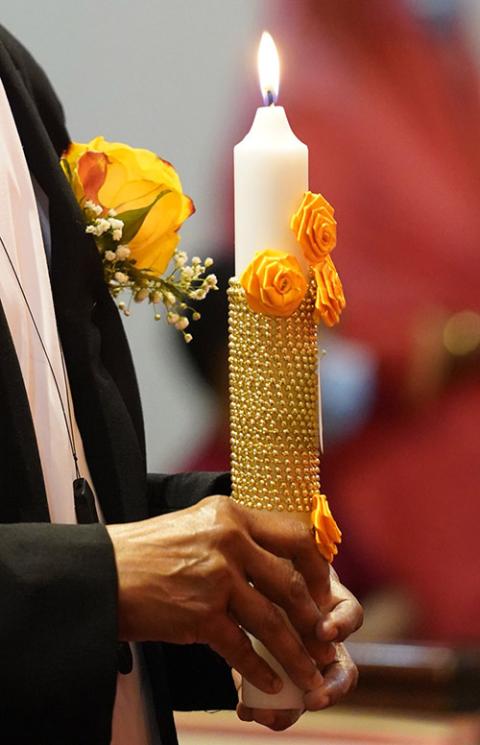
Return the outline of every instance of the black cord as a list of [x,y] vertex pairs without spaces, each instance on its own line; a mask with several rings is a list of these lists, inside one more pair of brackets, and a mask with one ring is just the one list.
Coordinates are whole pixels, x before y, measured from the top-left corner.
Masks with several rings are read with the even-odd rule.
[[37,336],[46,359],[53,379],[59,400],[67,432],[69,442],[72,453],[77,478],[82,478],[78,466],[78,459],[74,435],[73,421],[68,392],[67,377],[63,353],[61,353],[63,374],[67,399],[68,418],[57,378],[33,313],[17,272],[16,268],[8,251],[2,236],[0,234],[0,241],[12,270],[26,305]]
[[[39,340],[53,378],[61,407],[74,462],[77,479],[74,483],[74,496],[75,512],[78,524],[97,523],[98,517],[94,495],[87,481],[81,477],[78,465],[78,460],[74,435],[73,420],[67,381],[67,373],[63,353],[60,349],[67,402],[68,416],[66,411],[57,378],[31,308],[17,272],[3,239],[0,234],[0,240],[25,302],[36,333]],[[133,658],[129,642],[119,642],[117,646],[117,661],[119,673],[126,675],[133,670]]]
[[[80,472],[78,466],[78,459],[74,432],[72,411],[67,380],[68,380],[63,350],[60,348],[62,368],[65,385],[65,389],[67,400],[68,417],[70,425],[71,443],[72,455],[74,460],[77,478],[80,478]],[[65,419],[65,413],[62,405],[62,409]]]

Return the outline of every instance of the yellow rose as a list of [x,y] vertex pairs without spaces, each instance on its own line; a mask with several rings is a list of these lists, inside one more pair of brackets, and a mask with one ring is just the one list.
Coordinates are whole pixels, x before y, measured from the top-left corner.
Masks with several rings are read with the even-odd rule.
[[328,562],[332,561],[334,557],[338,552],[337,546],[341,541],[342,535],[332,515],[325,495],[315,494],[313,497],[313,509],[311,515],[315,538],[318,549],[322,555]]
[[314,317],[314,321],[318,323],[322,320],[326,325],[330,327],[338,323],[340,315],[346,304],[342,284],[331,257],[327,256],[324,261],[313,267],[314,276],[317,284]]
[[301,246],[306,260],[311,265],[315,265],[326,257],[334,248],[336,244],[336,222],[334,218],[334,209],[321,194],[314,194],[308,191],[304,196],[299,208],[291,218],[290,225],[295,234],[297,240]]
[[150,269],[157,275],[163,274],[180,239],[177,232],[182,224],[194,211],[193,201],[183,193],[179,177],[172,165],[145,149],[133,148],[125,144],[108,142],[102,137],[98,137],[86,144],[72,143],[62,158],[62,167],[69,179],[77,199],[82,206],[87,199],[101,205],[106,215],[110,209],[116,210],[118,219],[125,218],[125,234],[122,239],[129,247],[139,269]]
[[307,290],[307,283],[299,263],[296,258],[283,251],[266,249],[257,253],[240,278],[240,282],[245,291],[247,300],[252,310],[273,316],[287,317],[293,314],[302,302]]

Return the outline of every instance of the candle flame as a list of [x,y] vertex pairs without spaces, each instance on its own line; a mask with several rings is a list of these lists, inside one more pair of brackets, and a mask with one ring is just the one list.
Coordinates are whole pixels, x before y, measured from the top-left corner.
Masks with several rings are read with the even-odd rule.
[[276,103],[278,96],[279,89],[280,67],[278,52],[274,41],[270,33],[264,31],[261,38],[258,51],[258,67],[260,87],[262,95],[265,105],[272,105]]

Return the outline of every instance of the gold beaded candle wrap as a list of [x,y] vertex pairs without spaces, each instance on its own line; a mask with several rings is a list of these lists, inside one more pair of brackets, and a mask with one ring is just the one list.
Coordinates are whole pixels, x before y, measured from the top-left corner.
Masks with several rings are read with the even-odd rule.
[[299,519],[310,521],[314,495],[320,495],[318,359],[317,326],[313,319],[316,287],[312,279],[302,303],[290,317],[275,317],[252,311],[247,302],[244,289],[234,277],[228,289],[229,305],[229,360],[230,396],[232,497],[246,507],[290,513]]

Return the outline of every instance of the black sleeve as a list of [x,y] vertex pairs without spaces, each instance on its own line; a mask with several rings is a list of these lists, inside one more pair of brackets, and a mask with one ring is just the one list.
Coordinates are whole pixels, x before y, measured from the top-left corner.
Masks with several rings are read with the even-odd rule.
[[161,716],[165,716],[165,702],[168,697],[168,704],[173,710],[181,711],[234,710],[238,700],[230,669],[225,660],[206,645],[201,644],[179,645],[168,643],[157,644],[149,641],[143,645],[145,658],[151,679],[154,704]]
[[1,664],[0,687],[0,731],[10,743],[36,742],[51,745],[83,745],[86,741],[100,745],[109,744],[117,669],[117,577],[112,543],[104,526],[29,524],[0,525],[0,654]]
[[147,493],[149,516],[152,517],[186,508],[195,504],[207,496],[217,494],[231,495],[231,479],[229,473],[204,472],[187,472],[178,474],[147,474]]
[[[237,696],[232,680],[230,668],[224,660],[206,645],[196,644],[188,645],[162,644],[160,649],[158,644],[149,643],[145,648],[145,655],[153,682],[154,695],[157,690],[159,703],[163,693],[161,684],[156,681],[155,671],[164,665],[167,679],[171,705],[176,710],[192,710],[235,709]],[[150,516],[173,512],[191,506],[207,496],[214,494],[230,494],[231,488],[230,473],[193,472],[171,475],[148,475],[148,500]]]

